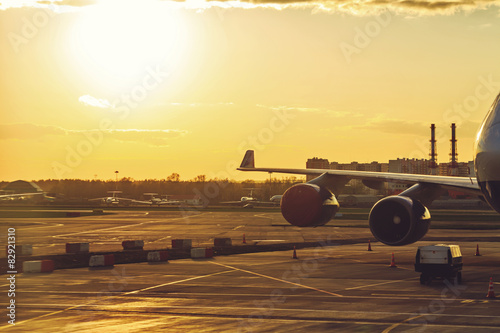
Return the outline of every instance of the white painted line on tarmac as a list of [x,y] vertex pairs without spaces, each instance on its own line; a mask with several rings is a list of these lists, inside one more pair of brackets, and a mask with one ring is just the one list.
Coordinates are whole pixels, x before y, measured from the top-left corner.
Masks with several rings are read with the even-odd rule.
[[254,275],[278,281],[289,284],[295,285],[303,288],[310,289],[316,291],[334,296],[340,297],[344,297],[342,295],[334,293],[320,289],[289,281],[262,274],[238,268],[223,264],[211,261],[209,263],[229,268]]
[[[175,220],[184,220],[189,218],[191,217],[177,217],[179,218],[164,219],[138,223],[134,224],[130,224],[121,226],[107,228],[90,230],[91,231],[85,231],[73,233],[65,234],[54,235],[51,237],[61,237],[77,235],[82,234],[94,233],[100,231],[112,230],[116,229],[129,228],[138,226],[143,225],[155,223],[164,223]],[[198,216],[206,214],[207,213],[202,213],[195,216],[199,217]]]
[[236,271],[233,269],[229,270],[201,276],[198,276],[181,280],[175,281],[170,282],[145,288],[138,290],[133,291],[124,293],[120,295],[126,295],[137,294],[137,293],[166,286],[189,281],[203,278],[218,275]]
[[274,219],[274,218],[273,214],[272,216],[265,216],[270,214],[268,213],[263,213],[261,214],[254,214],[255,217],[263,218],[268,219],[272,219],[270,220]]
[[[224,271],[220,272],[191,278],[167,283],[138,290],[130,292],[124,293],[119,294],[106,297],[107,298],[115,298],[121,296],[139,293],[139,292],[147,290],[153,289],[167,285],[170,285],[187,281],[202,278],[216,275],[235,271],[234,270],[230,270],[228,271]],[[15,324],[19,325],[46,317],[58,314],[63,312],[81,307],[91,303],[87,303],[87,304],[71,306],[67,308],[58,311],[52,312],[39,316],[25,320]],[[8,324],[4,326],[0,326],[0,330],[11,327],[13,325]]]
[[418,277],[413,277],[415,278],[409,278],[400,280],[390,281],[383,282],[374,284],[365,285],[354,287],[342,289],[345,290],[349,290],[360,289],[362,288],[375,286],[388,284],[401,282],[405,281],[414,280],[418,279]]
[[[64,226],[64,224],[56,223],[58,224],[47,225],[43,226],[29,227],[18,227],[15,229],[19,230],[22,230],[37,229],[45,228],[58,227]],[[46,224],[48,223],[42,222],[30,222],[33,223],[37,223]]]
[[[393,297],[397,296],[402,297],[414,297],[417,295],[413,294],[407,294],[409,295],[401,294],[395,294],[393,293],[391,294],[375,293],[370,294],[373,296],[388,296]],[[424,295],[418,294],[418,297],[423,297],[436,298],[441,296],[439,295]],[[454,300],[456,300],[455,298]]]

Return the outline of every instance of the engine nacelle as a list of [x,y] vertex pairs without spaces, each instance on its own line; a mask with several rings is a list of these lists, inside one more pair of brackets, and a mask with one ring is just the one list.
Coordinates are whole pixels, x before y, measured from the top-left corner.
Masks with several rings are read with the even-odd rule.
[[340,207],[334,195],[327,189],[314,184],[304,183],[292,186],[284,193],[281,199],[281,211],[283,216],[290,224],[301,227],[311,227],[320,226],[325,224],[332,219]]
[[371,231],[375,238],[385,244],[395,246],[405,245],[413,243],[421,239],[427,232],[431,221],[431,217],[427,208],[418,201],[404,196],[389,196],[377,202],[373,207],[370,213],[369,220],[369,224]]

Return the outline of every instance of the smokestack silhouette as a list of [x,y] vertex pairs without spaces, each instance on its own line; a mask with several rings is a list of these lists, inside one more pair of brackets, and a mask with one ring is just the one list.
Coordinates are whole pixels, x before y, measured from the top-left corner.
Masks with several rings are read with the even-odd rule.
[[437,149],[435,135],[435,128],[436,130],[435,124],[431,124],[431,137],[430,144],[431,142],[430,151],[430,158],[431,156],[430,164],[429,166],[431,175],[437,175],[437,167],[438,169],[437,160]]
[[458,174],[458,169],[457,154],[458,156],[457,149],[456,128],[456,124],[452,123],[451,127],[452,131],[451,145],[450,162],[449,169],[450,167],[449,174],[453,176],[459,175]]

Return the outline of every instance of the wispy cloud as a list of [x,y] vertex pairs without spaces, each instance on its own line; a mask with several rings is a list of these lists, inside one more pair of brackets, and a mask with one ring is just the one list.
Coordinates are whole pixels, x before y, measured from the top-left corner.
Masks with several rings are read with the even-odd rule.
[[488,29],[494,26],[490,23],[484,23],[486,24],[474,25],[470,26],[469,29],[470,30],[483,30]]
[[197,103],[199,102],[193,103],[186,103],[178,102],[174,102],[169,104],[172,106],[189,107],[193,107],[193,108],[197,107],[201,107],[228,106],[233,106],[234,104],[233,102],[229,102],[209,103],[201,103],[203,102]]
[[[430,123],[425,123],[395,119],[389,119],[377,118],[367,122],[366,124],[349,127],[355,130],[369,130],[389,134],[408,135],[430,137]],[[479,127],[480,123],[469,121],[465,121],[457,125],[457,136],[464,138],[474,137]],[[451,133],[450,124],[446,124],[436,123],[438,133]]]
[[84,95],[80,97],[79,98],[79,102],[80,102],[88,106],[96,107],[101,108],[105,108],[109,109],[110,108],[114,108],[114,107],[108,100],[104,99],[99,99],[94,97],[90,95]]
[[384,133],[397,134],[402,134],[419,135],[424,136],[428,134],[430,130],[428,125],[426,124],[415,122],[396,119],[374,119],[362,125],[357,125],[352,127],[353,129],[358,130],[368,130],[380,132]]
[[118,141],[125,142],[134,142],[145,143],[152,146],[168,146],[171,139],[172,139],[184,136],[189,133],[184,130],[174,130],[170,129],[166,130],[153,130],[131,129],[117,129],[113,130],[109,130],[105,131],[105,136]]
[[20,124],[0,124],[0,140],[16,139],[19,140],[38,140],[54,136],[91,136],[95,138],[100,137],[107,139],[123,142],[132,143],[144,143],[151,146],[168,146],[170,140],[188,135],[188,131],[176,129],[116,129],[100,130],[96,129],[84,130],[71,130],[55,126],[22,123]]
[[15,8],[37,8],[46,10],[50,10],[56,13],[68,12],[72,12],[76,10],[80,7],[91,5],[97,3],[97,0],[2,0],[0,3],[0,10],[5,10]]
[[[488,6],[500,6],[500,0],[381,0],[242,0],[238,1],[165,1],[165,3],[172,3],[185,8],[199,10],[215,7],[224,9],[231,8],[251,9],[254,8],[272,8],[279,10],[290,8],[309,8],[314,11],[338,12],[349,13],[355,15],[366,15],[375,14],[381,11],[391,10],[397,13],[419,15],[433,15],[438,14],[449,15],[459,11],[471,11],[477,9],[482,9]],[[0,10],[3,9],[25,7],[51,7],[55,12],[54,8],[61,7],[71,7],[76,8],[95,4],[96,0],[46,0],[42,1],[38,0],[3,0],[0,4]],[[136,1],[139,7],[142,1]]]
[[41,125],[25,123],[19,123],[17,124],[0,124],[0,140],[11,139],[28,140],[39,139],[43,137],[50,136],[56,136],[67,135],[68,131],[60,127],[47,125]]
[[258,104],[257,103],[257,107],[271,110],[280,111],[287,111],[301,113],[316,113],[327,114],[331,116],[338,117],[344,117],[353,115],[353,113],[349,111],[334,110],[327,108],[305,107],[280,106],[269,106]]

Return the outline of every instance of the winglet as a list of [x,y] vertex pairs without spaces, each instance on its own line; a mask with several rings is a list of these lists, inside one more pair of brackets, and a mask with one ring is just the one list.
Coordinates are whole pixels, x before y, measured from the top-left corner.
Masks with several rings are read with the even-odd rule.
[[254,150],[247,150],[240,166],[240,168],[255,168],[254,155]]

